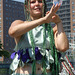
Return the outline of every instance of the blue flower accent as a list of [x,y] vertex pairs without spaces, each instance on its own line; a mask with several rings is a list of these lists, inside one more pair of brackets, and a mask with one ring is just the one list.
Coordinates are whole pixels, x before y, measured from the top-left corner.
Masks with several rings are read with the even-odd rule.
[[18,53],[18,59],[20,59],[23,53],[23,48],[22,50],[18,50],[17,55]]
[[[30,57],[29,54],[28,48],[27,47],[26,52],[27,53],[23,54],[23,48],[22,50],[18,50],[18,52],[16,52],[12,53],[11,55],[11,59],[15,59],[14,58],[16,54],[17,53],[18,55],[18,59],[20,59],[24,62],[26,62],[28,58],[29,59],[31,60],[28,62],[32,62]],[[35,56],[36,60],[41,60],[42,58],[42,56],[38,48],[39,47],[35,47]]]
[[23,53],[21,57],[23,62],[26,62],[28,60],[26,59],[31,59],[29,55],[28,49],[26,49],[26,52],[23,56]]
[[15,52],[11,54],[10,58],[13,59],[14,59],[16,52]]
[[42,56],[38,48],[39,47],[35,47],[35,56],[36,60],[41,60],[42,58]]

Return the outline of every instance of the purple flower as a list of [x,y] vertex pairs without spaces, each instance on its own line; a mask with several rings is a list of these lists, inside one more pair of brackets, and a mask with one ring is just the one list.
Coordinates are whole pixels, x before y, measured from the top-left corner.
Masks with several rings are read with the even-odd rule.
[[35,47],[35,55],[38,54],[39,51],[38,47]]
[[[26,63],[27,59],[30,59],[29,63],[30,61],[31,63],[31,59],[29,55],[29,52],[27,47],[25,55],[23,52],[23,48],[22,50],[18,50],[18,52],[14,52],[13,54],[12,52],[11,59],[14,59],[16,53],[18,54],[18,59],[20,59],[21,58],[24,63],[25,61]],[[35,56],[36,60],[41,60],[42,56],[38,48],[39,47],[35,47]]]
[[38,48],[39,47],[35,47],[35,56],[36,60],[41,60],[42,58],[42,56]]
[[13,59],[14,59],[16,52],[12,53],[10,58]]
[[26,53],[23,55],[22,53],[22,61],[25,62],[28,60],[26,59],[30,59],[29,53],[27,48],[26,50]]
[[20,59],[23,53],[23,48],[22,50],[18,50],[17,55],[18,53],[18,59]]

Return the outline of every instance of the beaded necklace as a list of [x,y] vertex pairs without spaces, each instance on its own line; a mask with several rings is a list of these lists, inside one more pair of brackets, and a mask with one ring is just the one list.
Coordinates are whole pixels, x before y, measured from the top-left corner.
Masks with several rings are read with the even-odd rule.
[[[48,33],[49,41],[50,41],[50,45],[51,49],[50,47],[51,51],[51,54],[54,59],[54,63],[50,65],[53,65],[51,67],[52,71],[52,75],[59,75],[60,66],[59,68],[60,64],[59,63],[57,51],[55,46],[54,39],[53,30],[50,24],[51,23],[45,23],[47,24],[43,24],[43,40],[44,38],[43,43],[43,50],[45,51],[46,42],[45,44],[46,38],[46,29],[47,29]],[[30,38],[33,51],[35,57],[35,46],[33,36],[32,30],[30,30],[29,33]],[[45,56],[43,56],[42,59],[42,64],[43,72],[42,70],[43,74],[43,75],[47,75],[46,68]],[[36,75],[36,61],[37,60],[33,59],[32,70],[32,75]],[[45,0],[42,0],[43,4],[44,4],[42,12],[43,12],[42,18],[44,15],[45,17],[46,9],[45,11],[46,7],[46,3]],[[26,20],[31,21],[30,17],[30,13],[24,9],[26,18]],[[28,1],[26,0],[25,1],[25,5],[27,5],[28,3]],[[30,7],[30,0],[29,1],[29,7]],[[25,7],[25,6],[24,5],[24,7]],[[26,17],[26,15],[27,15],[27,16]],[[30,8],[29,8],[29,9],[30,9]],[[46,27],[47,27],[47,28],[46,28]]]

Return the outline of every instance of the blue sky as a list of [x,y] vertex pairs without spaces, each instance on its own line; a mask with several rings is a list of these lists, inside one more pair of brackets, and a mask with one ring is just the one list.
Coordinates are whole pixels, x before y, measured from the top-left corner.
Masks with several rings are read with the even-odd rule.
[[24,2],[24,0],[14,0],[12,1]]

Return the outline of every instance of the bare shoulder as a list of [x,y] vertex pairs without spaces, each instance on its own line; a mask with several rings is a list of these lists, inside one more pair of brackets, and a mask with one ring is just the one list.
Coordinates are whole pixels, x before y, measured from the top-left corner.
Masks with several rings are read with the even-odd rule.
[[14,33],[15,27],[15,26],[19,26],[18,25],[23,23],[27,21],[18,20],[16,20],[12,22],[10,27],[8,31],[9,35],[12,37],[14,37],[16,45],[20,39],[22,35],[15,37],[12,35]]
[[11,25],[12,26],[20,24],[24,22],[25,21],[20,20],[16,20],[12,22]]

